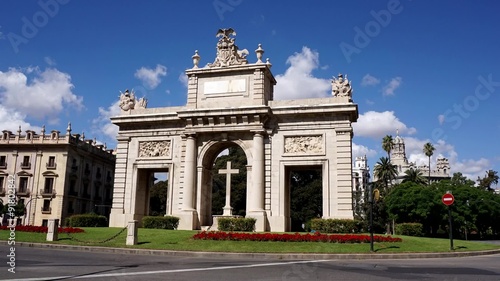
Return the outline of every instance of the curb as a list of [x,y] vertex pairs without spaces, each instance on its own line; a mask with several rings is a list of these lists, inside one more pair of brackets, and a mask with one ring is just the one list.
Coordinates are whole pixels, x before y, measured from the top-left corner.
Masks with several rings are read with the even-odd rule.
[[[279,253],[241,253],[219,252],[203,252],[181,251],[145,249],[125,248],[117,248],[107,247],[52,244],[21,242],[16,242],[16,246],[38,248],[45,248],[77,251],[101,253],[128,254],[166,256],[203,257],[204,258],[210,257],[231,258],[248,258],[264,260],[278,259],[279,260],[352,260],[375,259],[411,259],[434,258],[465,257],[500,254],[500,249],[480,251],[458,252],[446,252],[438,253],[434,252],[424,253],[387,253],[335,254]],[[0,245],[7,245],[7,241],[0,241]]]

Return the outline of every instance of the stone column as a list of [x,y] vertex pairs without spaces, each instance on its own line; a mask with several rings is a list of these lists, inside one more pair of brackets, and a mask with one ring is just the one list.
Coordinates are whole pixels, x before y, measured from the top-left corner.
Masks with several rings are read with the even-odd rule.
[[252,193],[253,198],[250,199],[251,205],[248,213],[248,217],[252,217],[257,219],[255,227],[255,231],[265,231],[266,219],[266,215],[264,209],[264,198],[265,194],[264,179],[265,164],[264,159],[264,139],[263,132],[255,132],[253,139],[253,151],[252,174]]
[[48,222],[48,229],[46,239],[46,241],[57,241],[58,239],[58,235],[59,219],[49,219]]
[[185,163],[184,170],[184,185],[183,190],[182,211],[180,217],[179,225],[178,229],[185,230],[192,230],[198,228],[197,217],[197,213],[194,207],[194,193],[196,189],[197,166],[196,164],[197,154],[197,150],[196,139],[195,135],[188,135],[186,141]]
[[253,157],[254,155],[253,162],[252,173],[253,185],[253,189],[255,198],[253,198],[252,211],[264,211],[264,140],[263,136],[261,132],[254,133],[253,142]]
[[128,222],[127,228],[127,232],[126,245],[137,245],[138,241],[138,222],[137,220],[133,220],[133,221]]
[[195,187],[195,180],[197,175],[196,170],[196,159],[197,155],[196,144],[196,137],[190,134],[187,138],[185,160],[185,172],[184,176],[185,178],[184,182],[183,203],[183,211],[191,211],[195,210],[194,207],[194,196],[193,198]]

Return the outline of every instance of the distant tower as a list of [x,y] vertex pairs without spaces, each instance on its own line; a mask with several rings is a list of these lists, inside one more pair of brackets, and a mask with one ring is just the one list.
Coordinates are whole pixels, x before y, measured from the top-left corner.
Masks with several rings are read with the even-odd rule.
[[392,164],[397,166],[398,170],[398,172],[401,172],[403,166],[404,166],[408,165],[408,161],[406,156],[405,147],[405,143],[403,138],[399,136],[399,132],[397,129],[397,135],[394,139],[393,142],[393,146],[391,150],[391,162]]
[[353,197],[353,208],[354,216],[359,215],[359,216],[363,214],[362,207],[362,203],[364,202],[365,194],[369,184],[370,180],[370,171],[366,155],[361,157],[356,157],[354,162],[353,169],[353,183],[352,187]]

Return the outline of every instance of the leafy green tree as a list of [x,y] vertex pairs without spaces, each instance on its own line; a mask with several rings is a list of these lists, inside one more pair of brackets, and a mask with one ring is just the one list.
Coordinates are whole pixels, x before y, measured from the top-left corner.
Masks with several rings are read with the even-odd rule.
[[421,170],[417,169],[409,168],[411,169],[406,170],[402,182],[412,182],[418,184],[426,184],[427,182],[425,178],[424,178]]
[[477,182],[478,180],[478,187],[484,190],[493,191],[492,184],[498,184],[499,180],[498,172],[493,170],[488,170],[487,172],[486,170],[486,175],[482,178],[478,177]]
[[390,161],[390,153],[392,149],[394,144],[393,143],[393,139],[392,135],[387,135],[383,138],[382,142],[382,146],[383,150],[387,152],[388,157],[387,157]]
[[388,189],[390,183],[396,178],[397,174],[397,167],[391,163],[389,158],[385,157],[381,157],[379,161],[375,164],[374,171],[374,176],[379,180],[377,181],[381,181],[384,185],[383,185],[386,190]]
[[468,186],[473,187],[475,183],[473,182],[475,181],[471,180],[464,176],[459,172],[457,172],[453,174],[451,179],[451,183],[455,185],[464,185]]
[[[290,203],[291,219],[292,223],[291,228],[292,231],[302,231],[307,230],[306,224],[312,219],[322,216],[322,178],[320,170],[301,170],[291,172],[290,183],[290,187],[291,199]],[[304,223],[304,229],[302,226]]]
[[162,216],[166,214],[167,195],[168,185],[168,181],[159,181],[153,185],[150,190],[150,195],[149,214],[153,216]]
[[423,150],[424,154],[428,157],[428,166],[429,170],[428,179],[428,184],[430,184],[431,170],[431,157],[433,154],[435,150],[434,146],[429,142],[428,142],[424,145]]
[[387,211],[389,215],[389,218],[394,219],[398,223],[408,222],[417,223],[423,224],[424,232],[429,235],[435,233],[436,233],[442,223],[442,214],[444,211],[444,206],[441,202],[437,190],[426,186],[422,183],[417,183],[412,181],[408,181],[393,187],[385,199]]
[[[372,190],[377,190],[381,191],[378,199],[373,198],[373,227],[374,233],[384,233],[388,232],[388,219],[389,219],[386,207],[384,187],[382,182],[371,182]],[[364,211],[365,215],[363,216],[364,224],[369,231],[369,221],[371,209],[370,202],[368,196],[370,196],[369,192],[365,192],[364,201]]]
[[[20,217],[25,215],[26,211],[26,207],[24,203],[20,201],[18,201],[14,207],[14,211],[13,213],[15,217]],[[4,204],[2,209],[2,213],[4,214],[8,214],[9,212],[9,206],[8,204]]]

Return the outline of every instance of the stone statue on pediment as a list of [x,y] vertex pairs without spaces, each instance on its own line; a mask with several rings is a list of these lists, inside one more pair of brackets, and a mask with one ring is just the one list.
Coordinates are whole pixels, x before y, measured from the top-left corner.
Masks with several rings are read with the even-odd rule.
[[347,97],[351,98],[352,96],[352,88],[346,74],[345,79],[342,74],[338,74],[338,78],[334,78],[332,82],[332,95],[334,96],[343,97]]
[[215,60],[212,64],[208,64],[208,67],[224,67],[234,65],[243,65],[248,63],[246,57],[249,53],[247,49],[240,50],[235,44],[235,39],[230,36],[236,36],[236,32],[231,28],[226,29],[219,29],[215,37],[220,37],[220,38],[217,44],[217,55]]
[[123,92],[123,94],[120,90],[120,96],[119,107],[124,111],[128,111],[136,108],[146,108],[147,106],[147,101],[144,97],[137,100],[133,91],[129,91],[128,89]]

